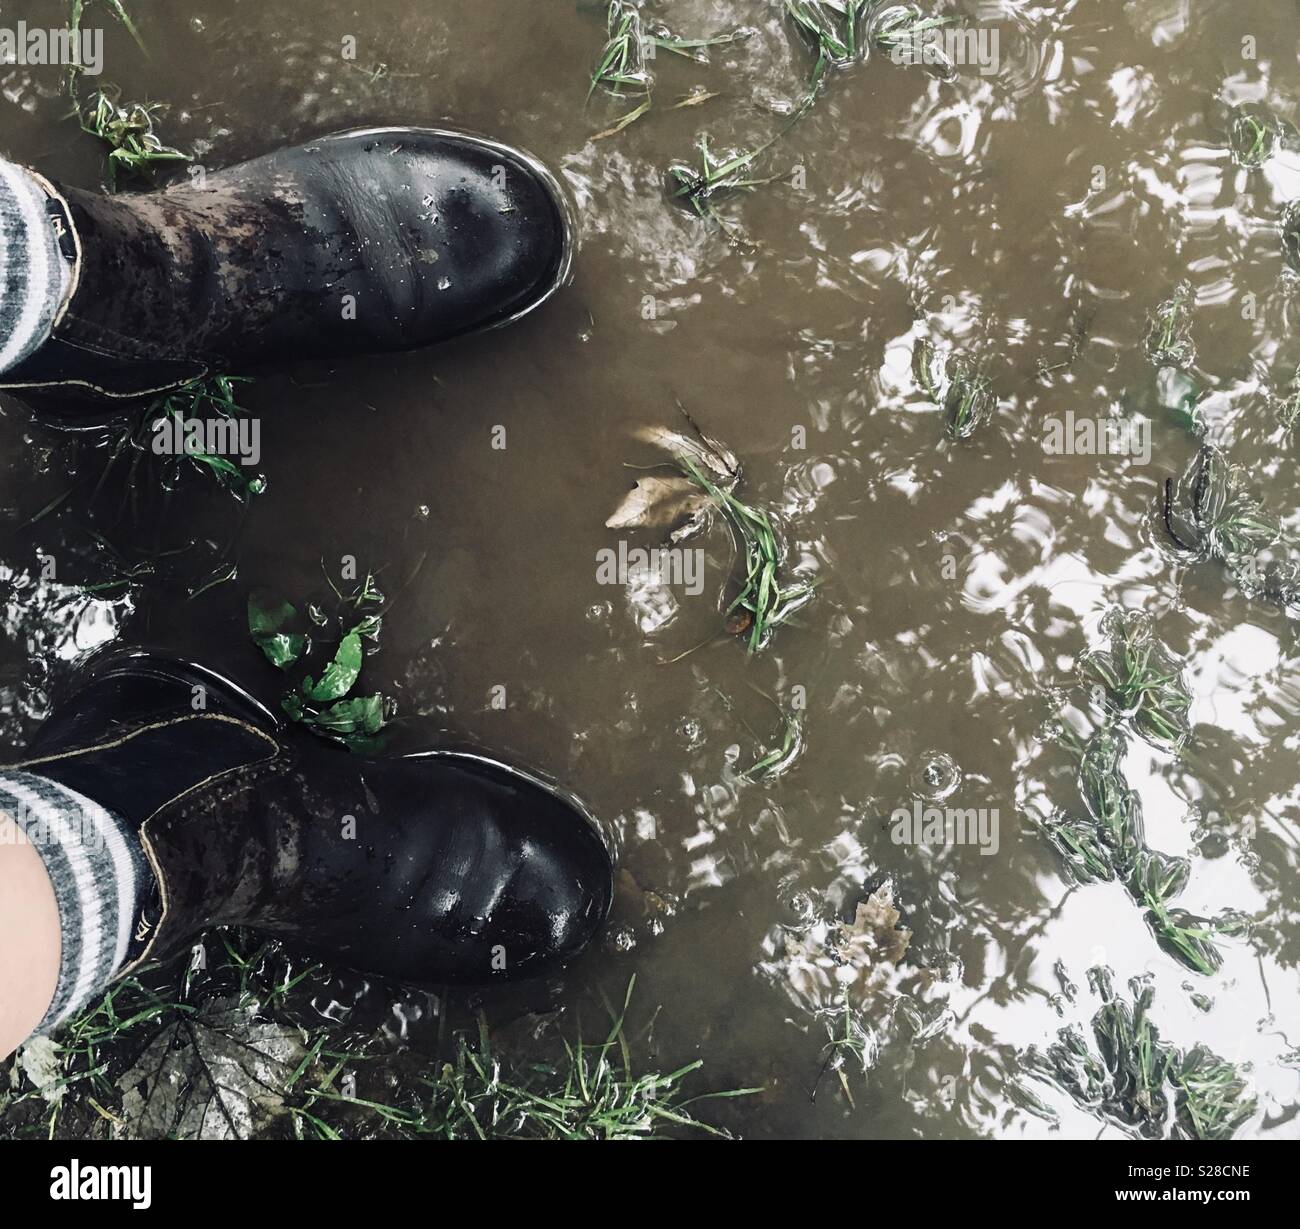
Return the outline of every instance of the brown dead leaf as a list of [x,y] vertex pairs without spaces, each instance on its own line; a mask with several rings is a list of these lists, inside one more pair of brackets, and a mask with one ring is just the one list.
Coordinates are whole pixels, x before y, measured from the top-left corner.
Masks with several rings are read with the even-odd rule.
[[735,453],[715,439],[700,432],[698,439],[661,426],[638,428],[634,433],[637,438],[664,450],[675,460],[688,459],[716,485],[729,492],[737,483],[740,472],[740,465]]
[[859,1004],[891,984],[910,944],[911,931],[897,927],[901,915],[894,905],[891,886],[886,884],[857,905],[853,921],[834,924],[818,923],[801,933],[786,933],[780,960],[766,966],[772,973],[779,971],[798,1000],[820,1007],[848,999]]
[[648,528],[653,529],[671,529],[696,518],[710,507],[709,497],[695,482],[685,477],[645,477],[638,480],[605,524],[608,529]]
[[615,886],[615,895],[616,907],[620,915],[643,916],[647,917],[668,916],[673,912],[668,902],[651,890],[642,887],[627,868],[621,868],[616,877]]
[[832,941],[838,953],[848,963],[860,965],[887,963],[894,966],[904,958],[910,944],[911,930],[898,928],[900,913],[893,903],[891,886],[886,884],[857,905],[854,920],[850,923],[840,923],[838,938]]
[[667,109],[674,110],[698,106],[721,96],[721,92],[699,90],[682,96]]

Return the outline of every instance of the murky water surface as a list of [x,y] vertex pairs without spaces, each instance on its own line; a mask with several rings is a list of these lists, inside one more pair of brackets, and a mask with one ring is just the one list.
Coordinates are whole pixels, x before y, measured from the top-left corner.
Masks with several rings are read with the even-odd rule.
[[[708,65],[659,52],[654,110],[615,138],[590,140],[627,107],[586,93],[604,22],[569,0],[371,0],[367,3],[194,0],[136,6],[149,61],[110,27],[105,75],[129,97],[170,102],[159,131],[211,168],[341,127],[380,122],[466,126],[528,147],[563,172],[583,222],[575,285],[510,331],[400,358],[305,367],[261,376],[241,397],[261,421],[266,492],[247,515],[199,475],[128,533],[130,548],[192,544],[197,577],[236,533],[237,577],[189,601],[182,582],[83,592],[121,572],[72,501],[25,523],[104,462],[103,451],[42,430],[12,401],[0,419],[3,740],[20,745],[77,659],[111,640],[160,646],[220,665],[274,704],[278,680],[247,639],[243,601],[256,584],[298,599],[322,588],[321,562],[355,554],[394,598],[369,683],[399,699],[402,743],[474,744],[551,772],[584,796],[617,835],[623,876],[606,944],[557,982],[480,999],[492,1019],[550,1012],[600,1028],[600,993],[619,999],[632,974],[639,1055],[664,1071],[702,1057],[697,1089],[763,1086],[763,1095],[702,1107],[703,1117],[751,1137],[1095,1136],[1130,1130],[1030,1072],[1033,1057],[1100,1006],[1088,970],[1109,965],[1117,991],[1148,978],[1159,1033],[1184,1051],[1200,1042],[1242,1068],[1260,1100],[1239,1135],[1296,1138],[1300,1076],[1296,608],[1245,593],[1220,563],[1179,559],[1159,516],[1164,478],[1182,474],[1202,443],[1177,412],[1182,379],[1200,386],[1199,426],[1283,527],[1297,531],[1297,440],[1278,418],[1298,365],[1297,274],[1284,261],[1283,210],[1300,192],[1296,7],[1287,0],[1145,0],[956,6],[1000,35],[998,72],[963,65],[949,79],[875,55],[833,74],[817,103],[759,164],[779,180],[719,209],[746,244],[666,202],[663,174],[705,131],[720,152],[767,141],[802,97],[813,57],[765,0],[675,0],[653,10],[684,38],[752,25],[752,37],[711,51]],[[1104,714],[1076,668],[1113,606],[1144,612],[1153,635],[1179,659],[1193,702],[1182,754],[1130,734],[1123,766],[1145,809],[1147,845],[1191,862],[1177,905],[1207,919],[1239,910],[1250,928],[1215,939],[1222,967],[1204,976],[1162,951],[1139,906],[1119,882],[1073,883],[1034,819],[1083,810],[1054,718],[1086,738]],[[716,632],[733,549],[722,522],[686,545],[705,550],[704,588],[598,584],[598,551],[656,540],[603,527],[641,466],[661,458],[632,432],[679,422],[676,399],[743,460],[742,497],[777,515],[791,571],[819,580],[815,601],[753,658],[727,637],[663,665]],[[0,69],[3,153],[80,186],[99,182],[101,151],[70,122],[54,69]],[[365,1069],[391,1096],[479,1000],[373,990],[350,1012],[383,1054]],[[924,341],[981,369],[997,402],[969,439],[956,442],[915,374],[913,352]],[[836,965],[834,926],[887,884],[912,940],[895,964]],[[1150,457],[1048,452],[1045,425],[1066,416],[1144,423]],[[997,825],[963,846],[897,843],[892,814],[915,806],[982,810]],[[1153,313],[1187,282],[1188,376],[1161,375],[1144,342]],[[749,783],[739,772],[779,740],[780,715],[804,706],[802,754],[779,780]],[[1242,106],[1278,122],[1262,167],[1232,157],[1231,128]],[[2,19],[38,21],[61,6],[5,3]],[[828,1053],[847,1018],[857,1048]],[[697,86],[719,97],[669,110]],[[181,1131],[228,1132],[216,1118]]]

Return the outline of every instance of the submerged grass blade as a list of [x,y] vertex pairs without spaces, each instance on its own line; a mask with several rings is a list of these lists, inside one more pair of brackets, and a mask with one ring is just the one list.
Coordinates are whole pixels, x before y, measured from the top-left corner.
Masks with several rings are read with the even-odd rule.
[[[650,32],[645,25],[639,0],[610,0],[606,14],[607,37],[591,74],[587,96],[588,102],[600,87],[618,98],[627,94],[642,95],[641,101],[609,127],[594,135],[592,139],[603,139],[618,134],[651,110],[654,79],[648,63],[658,48],[694,60],[701,60],[703,50],[746,38],[752,31],[743,28],[727,33],[692,39],[679,38],[664,30]],[[690,96],[675,106],[696,105],[705,97]]]
[[[231,461],[227,455],[207,450],[215,447],[218,435],[224,442],[237,432],[235,421],[247,412],[236,401],[235,385],[250,382],[245,378],[216,373],[200,377],[150,402],[138,416],[129,436],[136,448],[145,449],[156,443],[164,425],[171,420],[172,459],[184,458],[197,468],[215,477],[229,492],[242,501],[264,493],[267,487],[265,477]],[[164,487],[174,480],[173,475],[162,477]]]
[[617,95],[631,88],[648,94],[652,81],[646,66],[646,38],[639,4],[629,0],[611,0],[607,13],[607,40],[600,53],[590,79],[589,98],[602,86]]
[[871,0],[786,0],[784,12],[817,55],[811,74],[810,88],[816,90],[829,66],[851,63],[865,48],[864,26]]
[[[144,54],[148,56],[148,50],[137,28],[121,0],[102,0],[105,5],[116,19],[125,27],[133,40]],[[79,0],[78,7],[82,7]]]
[[969,438],[977,428],[991,417],[998,404],[989,379],[961,359],[954,364],[954,373],[944,401],[944,408],[948,433],[953,439],[962,440]]
[[1191,333],[1190,306],[1195,302],[1191,284],[1184,280],[1176,286],[1171,297],[1160,304],[1151,315],[1144,343],[1146,353],[1150,361],[1157,367],[1172,367],[1185,370],[1195,363],[1196,349]]
[[652,102],[648,95],[643,101],[619,118],[615,123],[603,130],[592,135],[591,140],[602,140],[618,134],[644,115],[651,109]]
[[780,742],[764,754],[752,765],[741,774],[742,778],[751,781],[773,780],[782,776],[791,769],[804,750],[804,725],[801,717],[796,711],[782,712]]

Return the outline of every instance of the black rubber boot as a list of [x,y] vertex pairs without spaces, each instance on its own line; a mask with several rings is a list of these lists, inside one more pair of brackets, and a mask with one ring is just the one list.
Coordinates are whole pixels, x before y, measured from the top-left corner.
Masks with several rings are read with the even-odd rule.
[[386,128],[341,133],[267,155],[162,192],[105,196],[47,184],[73,271],[72,290],[50,340],[0,379],[0,388],[43,399],[131,400],[166,391],[211,371],[237,372],[272,362],[411,349],[514,321],[544,302],[568,278],[574,234],[563,192],[550,172],[527,154],[485,139],[440,129]]
[[366,973],[415,984],[485,983],[544,974],[562,966],[589,944],[607,915],[612,895],[612,860],[594,821],[576,801],[534,776],[474,755],[437,752],[390,759],[364,759],[304,732],[283,729],[273,715],[226,679],[190,664],[138,654],[107,659],[43,727],[21,769],[67,784],[137,825],[157,881],[158,899],[144,920],[123,975],[188,943],[210,925],[238,924],[278,936],[297,951]]

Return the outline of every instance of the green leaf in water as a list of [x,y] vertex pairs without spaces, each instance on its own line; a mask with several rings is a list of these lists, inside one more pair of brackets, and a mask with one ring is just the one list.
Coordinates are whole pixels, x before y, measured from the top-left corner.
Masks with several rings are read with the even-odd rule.
[[307,635],[288,630],[289,625],[299,620],[299,613],[291,603],[277,598],[263,590],[256,590],[248,597],[247,612],[250,634],[269,661],[278,668],[286,669],[299,660],[308,647]]
[[347,695],[359,677],[363,659],[361,636],[358,630],[354,629],[345,636],[338,646],[333,659],[322,674],[320,680],[314,684],[309,676],[303,681],[302,690],[305,697],[316,704],[338,700]]
[[[385,599],[368,573],[365,582],[348,595],[334,587],[339,604],[335,623],[347,616],[352,625],[335,646],[332,657],[317,681],[307,675],[281,698],[281,708],[291,720],[321,736],[342,743],[357,752],[372,753],[382,749],[381,732],[394,711],[394,705],[380,694],[345,699],[356,685],[364,664],[364,640],[377,643],[383,623],[379,613],[360,614],[362,606],[380,607]],[[285,630],[300,617],[292,604],[257,591],[249,597],[249,626],[254,638],[270,661],[282,669],[299,661],[312,648],[309,640]],[[313,625],[324,628],[333,620],[315,604],[308,607]]]
[[385,703],[382,695],[377,693],[369,696],[337,701],[314,717],[313,722],[319,729],[338,735],[360,734],[375,735],[382,729],[386,721]]

